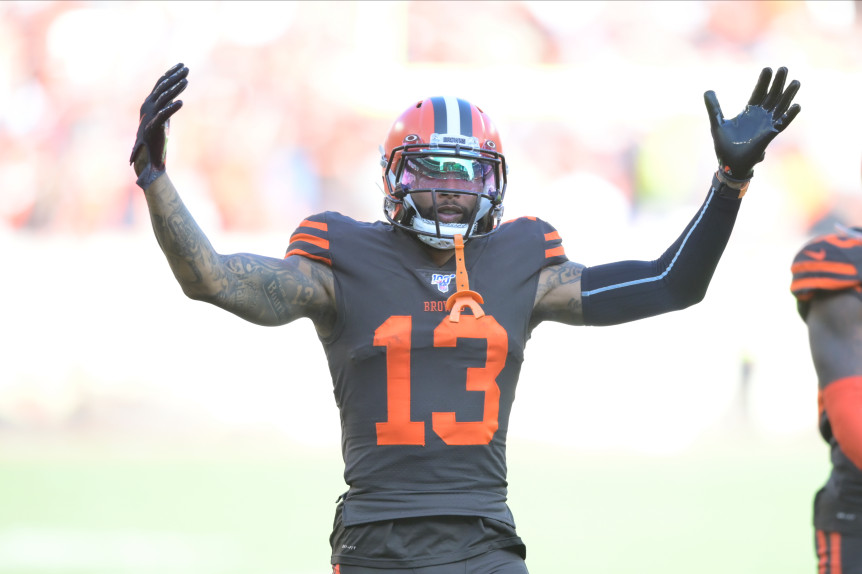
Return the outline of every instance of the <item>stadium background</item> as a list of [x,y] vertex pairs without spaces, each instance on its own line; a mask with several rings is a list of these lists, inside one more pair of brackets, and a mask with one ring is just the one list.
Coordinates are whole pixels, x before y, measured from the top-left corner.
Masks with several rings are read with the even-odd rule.
[[282,255],[295,224],[308,213],[331,208],[358,218],[380,218],[378,147],[393,118],[410,102],[434,94],[457,94],[478,104],[499,123],[511,169],[506,216],[542,216],[560,229],[569,258],[586,264],[657,256],[676,236],[702,201],[715,163],[702,94],[713,88],[729,118],[742,110],[762,66],[786,66],[801,85],[802,113],[761,163],[705,302],[684,312],[608,329],[543,325],[530,343],[510,429],[510,493],[532,572],[813,572],[810,500],[828,472],[828,455],[815,430],[815,382],[805,332],[789,292],[789,262],[801,243],[815,232],[861,221],[859,113],[862,10],[857,2],[540,2],[172,3],[167,2],[0,2],[0,245],[4,260],[0,294],[0,574],[250,573],[256,574],[328,572],[328,535],[335,498],[342,490],[338,425],[323,354],[309,322],[267,330],[182,296],[151,233],[146,208],[128,161],[140,103],[162,72],[180,60],[192,69],[183,109],[173,122],[168,160],[172,178],[218,250]]

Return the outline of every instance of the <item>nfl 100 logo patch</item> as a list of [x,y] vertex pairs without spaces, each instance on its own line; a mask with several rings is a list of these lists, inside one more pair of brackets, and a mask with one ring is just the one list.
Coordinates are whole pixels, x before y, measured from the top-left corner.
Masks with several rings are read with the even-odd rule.
[[455,279],[455,274],[447,274],[433,273],[431,276],[431,285],[436,286],[439,291],[443,293],[448,293],[451,281]]

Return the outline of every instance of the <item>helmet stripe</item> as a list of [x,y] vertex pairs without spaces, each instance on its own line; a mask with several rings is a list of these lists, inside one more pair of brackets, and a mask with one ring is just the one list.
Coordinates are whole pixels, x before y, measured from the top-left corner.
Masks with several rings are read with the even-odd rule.
[[459,110],[459,118],[461,131],[459,133],[465,136],[472,137],[473,133],[472,126],[473,126],[471,105],[467,102],[461,99],[457,99],[457,102]]
[[434,133],[448,133],[447,116],[448,116],[447,111],[446,99],[441,97],[432,97],[431,101],[433,105],[434,119]]
[[446,108],[446,130],[438,133],[455,134],[461,134],[461,117],[459,112],[458,101],[456,98],[446,97],[442,99],[444,100]]
[[431,100],[433,106],[434,116],[434,132],[442,134],[460,134],[469,137],[473,135],[472,124],[472,112],[470,104],[462,99],[451,97],[432,97]]

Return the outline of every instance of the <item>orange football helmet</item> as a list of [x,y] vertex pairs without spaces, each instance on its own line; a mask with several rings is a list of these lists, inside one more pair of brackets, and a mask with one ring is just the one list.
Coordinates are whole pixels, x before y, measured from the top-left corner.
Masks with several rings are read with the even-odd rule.
[[[384,212],[388,221],[396,226],[416,234],[424,242],[441,250],[454,247],[454,236],[459,233],[466,239],[487,235],[494,231],[500,223],[507,180],[507,169],[498,132],[489,117],[478,107],[462,99],[453,97],[431,97],[418,102],[407,109],[395,120],[381,149],[384,187]],[[468,221],[459,223],[440,223],[437,211],[437,197],[439,193],[477,195],[477,200]],[[412,197],[420,193],[431,194],[432,213],[421,214]],[[452,187],[451,180],[466,180],[472,184]]]

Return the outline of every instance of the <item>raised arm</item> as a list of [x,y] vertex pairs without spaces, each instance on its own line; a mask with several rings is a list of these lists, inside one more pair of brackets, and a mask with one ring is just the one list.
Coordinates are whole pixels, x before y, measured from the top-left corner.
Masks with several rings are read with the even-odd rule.
[[658,259],[650,261],[624,261],[588,267],[571,262],[546,268],[541,274],[533,318],[533,324],[546,320],[576,325],[610,325],[628,322],[688,307],[702,300],[731,233],[740,204],[736,189],[726,187],[715,177],[707,198],[682,233]]
[[185,294],[191,298],[212,303],[251,322],[263,325],[281,325],[302,317],[311,318],[320,334],[327,335],[335,320],[333,277],[328,266],[300,257],[279,259],[250,254],[220,255],[213,247],[184,204],[166,172],[166,130],[170,117],[182,107],[182,102],[173,100],[187,85],[188,69],[179,64],[162,76],[142,106],[140,124],[130,160],[134,163],[138,185],[144,190],[156,238]]
[[571,262],[542,270],[535,302],[532,325],[548,320],[577,325],[609,325],[622,323],[685,308],[702,300],[731,233],[739,207],[753,173],[753,166],[764,158],[766,148],[776,135],[785,129],[800,111],[800,106],[791,103],[801,84],[794,79],[785,89],[787,68],[778,68],[773,82],[772,69],[766,68],[762,71],[747,106],[737,117],[726,121],[713,91],[706,92],[704,96],[719,166],[704,203],[682,233],[658,259],[651,261],[624,261],[586,268]]

